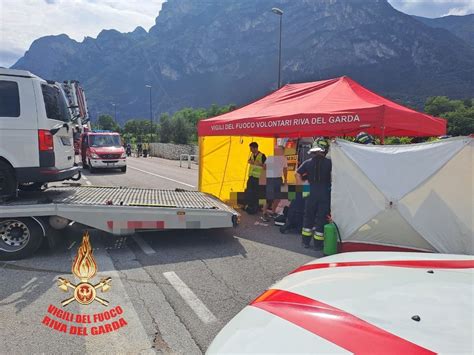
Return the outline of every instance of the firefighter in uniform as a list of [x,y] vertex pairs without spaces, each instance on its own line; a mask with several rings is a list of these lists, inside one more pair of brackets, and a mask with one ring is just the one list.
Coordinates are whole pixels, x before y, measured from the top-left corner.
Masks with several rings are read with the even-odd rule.
[[258,145],[255,141],[249,144],[251,155],[248,161],[249,167],[249,175],[247,183],[246,194],[247,203],[246,212],[250,214],[254,214],[257,213],[259,206],[259,197],[260,197],[262,188],[261,188],[259,183],[261,175],[264,169],[264,164],[266,160],[266,156],[258,150]]
[[325,158],[330,144],[324,139],[319,139],[314,142],[312,147],[309,151],[313,157],[304,162],[298,169],[296,174],[297,182],[301,185],[303,180],[309,181],[309,196],[306,197],[302,234],[302,243],[305,248],[309,248],[311,239],[314,239],[314,249],[321,249],[323,245],[324,239],[323,229],[330,211],[331,176],[332,164],[330,159]]

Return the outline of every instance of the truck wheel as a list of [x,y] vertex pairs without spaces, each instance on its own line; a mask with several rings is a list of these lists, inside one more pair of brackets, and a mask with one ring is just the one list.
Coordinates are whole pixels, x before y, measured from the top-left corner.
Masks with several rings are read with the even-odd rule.
[[38,183],[29,183],[19,184],[19,189],[23,191],[42,191],[46,189],[47,185],[44,183],[40,183],[36,182]]
[[16,178],[14,172],[10,166],[6,163],[0,160],[0,197],[11,197],[16,195],[17,183]]
[[121,172],[126,173],[127,169],[127,167],[125,166],[123,167],[121,167]]
[[38,220],[31,218],[12,218],[0,220],[0,260],[13,260],[25,258],[31,256],[40,247],[44,237],[43,228]]
[[96,171],[96,169],[92,167],[92,165],[89,159],[88,164],[88,166],[90,173],[95,173]]

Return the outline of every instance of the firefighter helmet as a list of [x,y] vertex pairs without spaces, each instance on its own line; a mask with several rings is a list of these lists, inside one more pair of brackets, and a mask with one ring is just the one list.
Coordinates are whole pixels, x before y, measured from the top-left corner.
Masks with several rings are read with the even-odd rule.
[[374,144],[374,139],[372,136],[365,132],[360,132],[356,137],[355,142],[361,144]]

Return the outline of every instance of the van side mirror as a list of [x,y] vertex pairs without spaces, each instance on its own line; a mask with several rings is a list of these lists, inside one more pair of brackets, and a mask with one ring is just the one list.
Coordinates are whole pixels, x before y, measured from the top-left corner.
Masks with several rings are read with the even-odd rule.
[[51,129],[50,128],[50,132],[53,136],[54,135],[62,128],[66,128],[68,133],[69,131],[69,125],[66,123],[64,123],[64,124],[56,126]]

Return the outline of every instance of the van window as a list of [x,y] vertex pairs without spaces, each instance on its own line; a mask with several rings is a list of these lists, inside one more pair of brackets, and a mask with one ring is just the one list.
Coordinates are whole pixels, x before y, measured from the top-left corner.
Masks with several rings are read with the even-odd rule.
[[16,82],[0,80],[0,117],[20,117],[20,105],[18,84]]
[[118,135],[91,135],[90,138],[90,146],[93,147],[120,147],[121,145],[120,140],[120,136]]
[[55,86],[51,85],[42,84],[42,91],[46,110],[47,118],[67,122],[71,120],[70,113],[67,104],[63,95],[59,89]]

